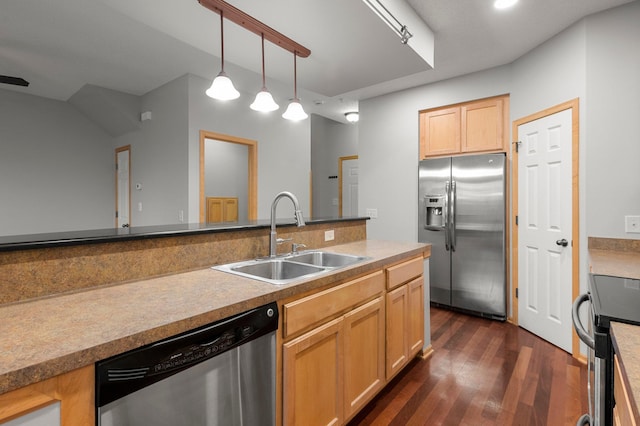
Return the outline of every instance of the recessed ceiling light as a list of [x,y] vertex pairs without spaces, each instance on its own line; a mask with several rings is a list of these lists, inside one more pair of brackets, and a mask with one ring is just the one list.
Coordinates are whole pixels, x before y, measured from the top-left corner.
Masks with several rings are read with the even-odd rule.
[[508,8],[516,4],[518,0],[495,0],[494,5],[495,9],[503,9]]

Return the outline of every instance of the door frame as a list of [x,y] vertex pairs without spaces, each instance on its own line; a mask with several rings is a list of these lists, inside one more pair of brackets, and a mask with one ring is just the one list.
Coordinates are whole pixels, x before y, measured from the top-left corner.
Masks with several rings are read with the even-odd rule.
[[[568,109],[572,109],[572,237],[572,300],[579,296],[580,276],[579,271],[580,245],[579,222],[579,97],[568,101],[516,120],[512,124],[512,148],[519,142],[518,128],[519,126]],[[518,325],[518,299],[515,294],[518,287],[518,226],[515,219],[518,214],[518,154],[514,152],[512,168],[512,215],[514,229],[512,235],[512,292],[511,296],[512,308],[512,318],[510,319],[513,324]],[[580,358],[578,337],[573,329],[572,334],[572,354],[574,358]]]
[[115,150],[115,170],[116,168],[115,178],[115,227],[119,229],[119,188],[118,165],[118,153],[128,151],[128,164],[129,184],[129,188],[128,195],[129,201],[128,206],[129,210],[128,215],[129,220],[128,223],[131,228],[131,162],[131,145],[124,146],[118,147]]
[[344,161],[353,160],[357,160],[359,155],[353,155],[347,156],[339,157],[338,172],[339,198],[338,196],[339,203],[338,212],[339,217],[341,217],[343,209],[343,193],[342,189],[343,179],[342,167]]
[[199,191],[200,207],[199,222],[205,223],[205,210],[206,206],[205,197],[205,140],[210,139],[225,142],[238,144],[247,146],[248,150],[248,220],[257,220],[257,141],[219,133],[204,130],[200,130],[200,143],[199,147],[200,151],[200,174]]

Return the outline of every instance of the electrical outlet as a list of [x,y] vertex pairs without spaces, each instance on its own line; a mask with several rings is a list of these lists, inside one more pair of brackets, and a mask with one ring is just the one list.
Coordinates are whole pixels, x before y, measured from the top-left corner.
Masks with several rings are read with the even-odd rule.
[[184,222],[184,210],[179,210],[178,215],[178,219],[180,223]]
[[640,233],[640,216],[625,216],[625,232],[630,233]]
[[325,231],[325,241],[333,241],[335,237],[334,230],[329,230]]
[[376,219],[378,216],[378,212],[376,208],[367,208],[366,211],[366,216],[370,217],[372,219]]

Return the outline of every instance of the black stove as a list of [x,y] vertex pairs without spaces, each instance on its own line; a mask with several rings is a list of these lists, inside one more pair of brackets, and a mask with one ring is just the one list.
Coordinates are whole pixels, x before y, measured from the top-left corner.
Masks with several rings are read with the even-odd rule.
[[[582,416],[578,421],[577,425],[608,426],[613,424],[613,392],[614,354],[610,331],[610,325],[611,321],[621,322],[640,326],[640,280],[613,276],[589,274],[589,292],[578,297],[574,303],[572,314],[574,326],[579,337],[589,348],[588,352],[589,398],[589,413]],[[580,321],[579,309],[582,304],[590,304],[587,328]]]
[[610,325],[610,321],[614,321],[626,323],[634,325],[640,325],[640,280],[613,276],[591,274],[589,283],[595,318],[595,323],[596,327],[609,329]]

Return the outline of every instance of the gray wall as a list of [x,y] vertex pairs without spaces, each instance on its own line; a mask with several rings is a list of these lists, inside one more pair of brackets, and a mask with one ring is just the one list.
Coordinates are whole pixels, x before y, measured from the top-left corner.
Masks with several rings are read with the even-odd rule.
[[507,93],[511,95],[511,121],[575,98],[580,98],[580,189],[581,287],[586,288],[587,236],[618,238],[640,238],[640,234],[625,234],[623,228],[623,215],[640,215],[640,145],[638,141],[640,106],[640,2],[634,2],[615,9],[587,17],[509,65],[360,102],[359,146],[361,177],[359,205],[361,215],[368,208],[377,208],[379,218],[368,222],[368,238],[380,239],[417,240],[417,211],[418,110]]
[[[189,149],[189,222],[199,222],[199,130],[206,130],[258,141],[258,219],[269,219],[271,202],[277,193],[285,190],[293,192],[298,198],[305,218],[309,216],[310,132],[310,120],[291,122],[280,117],[286,105],[281,105],[281,109],[270,114],[262,114],[248,108],[256,94],[242,93],[240,99],[224,103],[205,96],[205,92],[211,81],[189,74],[189,129],[188,133]],[[277,218],[293,218],[293,207],[289,201],[284,201],[278,204]]]
[[587,189],[586,223],[589,236],[640,239],[640,234],[625,234],[624,229],[624,215],[640,215],[640,2],[636,1],[625,6],[593,16],[587,20],[586,47],[586,114],[585,131],[587,139],[586,152],[587,176],[584,182]]
[[358,125],[340,123],[312,113],[311,118],[311,168],[313,176],[313,217],[334,217],[338,215],[338,204],[333,202],[339,198],[339,184],[338,179],[329,179],[329,176],[338,176],[339,157],[358,155]]
[[112,138],[103,130],[88,120],[83,114],[67,103],[0,89],[0,235],[11,235],[114,227],[115,193],[114,173],[115,155],[112,144]]
[[[188,149],[187,130],[188,100],[187,95],[188,79],[185,75],[166,84],[142,96],[142,111],[152,111],[152,119],[141,122],[141,130],[128,135],[133,140],[131,149],[132,191],[131,201],[132,217],[131,222],[133,226],[160,225],[178,223],[180,211],[187,217],[188,209],[188,182],[187,169]],[[135,183],[142,183],[142,190],[135,190]],[[138,204],[142,202],[142,211],[139,211]]]

